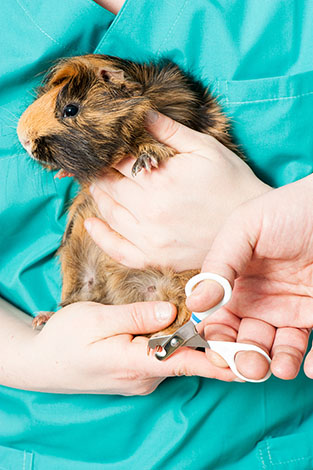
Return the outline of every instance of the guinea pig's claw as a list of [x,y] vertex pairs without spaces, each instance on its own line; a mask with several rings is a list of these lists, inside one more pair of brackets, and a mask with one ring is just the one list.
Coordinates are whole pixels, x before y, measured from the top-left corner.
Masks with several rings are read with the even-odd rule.
[[62,169],[58,171],[54,177],[54,179],[61,179],[65,177],[72,177],[75,175],[73,174],[68,172]]
[[54,313],[55,312],[47,311],[41,311],[43,312],[39,312],[34,319],[33,318],[32,325],[33,329],[37,329],[48,321]]
[[136,176],[143,168],[149,172],[151,172],[152,168],[152,167],[157,168],[158,168],[158,162],[157,158],[152,155],[144,153],[139,156],[135,162],[132,168],[132,176]]
[[162,346],[158,346],[155,348],[154,349],[149,347],[149,345],[147,345],[147,354],[148,356],[152,355],[154,356],[157,352],[161,352],[163,350]]

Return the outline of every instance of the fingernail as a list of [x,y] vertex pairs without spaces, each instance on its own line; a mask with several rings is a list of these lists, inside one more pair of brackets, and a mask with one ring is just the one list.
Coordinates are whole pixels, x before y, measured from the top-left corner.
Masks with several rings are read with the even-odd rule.
[[90,221],[86,220],[85,222],[84,220],[84,224],[85,228],[89,234],[91,231],[92,225]]
[[90,193],[93,195],[95,187],[95,186],[93,183],[89,188]]
[[163,303],[159,303],[156,307],[155,312],[155,316],[157,320],[161,323],[163,323],[167,320],[169,320],[172,316],[172,308],[171,304],[164,302]]
[[192,291],[191,295],[189,296],[193,296],[193,297],[202,295],[204,290],[204,285],[203,281],[196,285],[196,286]]
[[153,124],[158,120],[159,116],[159,115],[156,111],[150,110],[146,113],[146,124],[151,125],[149,124]]
[[243,383],[247,383],[245,381],[238,378],[237,378],[232,381],[234,382]]

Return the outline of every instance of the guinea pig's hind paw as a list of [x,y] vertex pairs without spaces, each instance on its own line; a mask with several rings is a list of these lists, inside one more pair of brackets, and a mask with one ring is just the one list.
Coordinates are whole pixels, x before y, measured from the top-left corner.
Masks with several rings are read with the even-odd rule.
[[158,161],[156,157],[150,154],[144,153],[137,158],[132,168],[132,176],[136,176],[142,169],[146,169],[149,172],[151,172],[152,167],[157,168],[158,168]]
[[32,325],[33,329],[37,329],[41,326],[47,322],[54,313],[55,312],[45,311],[41,311],[43,312],[38,312],[38,313],[34,319],[33,318]]
[[71,177],[75,175],[73,174],[68,172],[62,169],[60,170],[55,174],[54,179],[61,179],[65,177]]

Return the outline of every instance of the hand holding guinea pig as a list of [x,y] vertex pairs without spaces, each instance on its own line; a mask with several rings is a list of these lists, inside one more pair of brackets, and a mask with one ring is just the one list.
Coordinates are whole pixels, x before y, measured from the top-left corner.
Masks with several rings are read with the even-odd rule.
[[99,219],[88,219],[85,225],[96,243],[114,259],[131,268],[143,269],[149,265],[171,266],[179,272],[189,269],[200,269],[212,241],[227,217],[239,205],[270,190],[269,186],[259,180],[244,161],[238,158],[227,148],[212,137],[193,130],[157,113],[153,113],[154,122],[147,122],[148,128],[155,138],[179,152],[156,171],[139,173],[136,178],[132,177],[133,158],[126,159],[114,166],[124,178],[118,178],[109,175],[98,179],[91,189],[105,223]]

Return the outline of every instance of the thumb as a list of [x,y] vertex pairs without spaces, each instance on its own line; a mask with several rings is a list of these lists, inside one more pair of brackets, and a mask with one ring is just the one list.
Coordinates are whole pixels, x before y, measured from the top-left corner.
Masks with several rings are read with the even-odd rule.
[[[252,258],[255,247],[259,237],[261,222],[261,214],[257,209],[257,203],[251,202],[235,210],[226,222],[214,240],[202,266],[202,272],[209,272],[221,275],[228,280],[233,287],[235,279],[246,270]],[[204,311],[216,305],[223,297],[224,291],[221,285],[214,281],[209,280],[201,282],[197,285],[187,300],[187,307],[191,310],[198,312]]]
[[159,141],[169,146],[180,153],[198,152],[208,147],[207,139],[211,138],[208,136],[193,130],[177,122],[166,116],[155,111],[151,110],[147,112],[146,119],[146,125],[149,132]]
[[172,304],[168,302],[143,302],[124,305],[120,305],[104,306],[106,315],[103,316],[104,322],[104,326],[103,331],[106,337],[122,334],[133,334],[135,335],[146,334],[160,331],[169,325],[175,320],[176,314],[176,307]]

